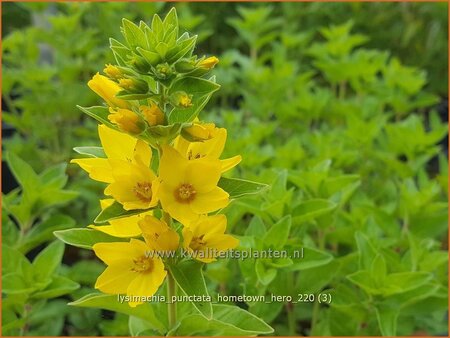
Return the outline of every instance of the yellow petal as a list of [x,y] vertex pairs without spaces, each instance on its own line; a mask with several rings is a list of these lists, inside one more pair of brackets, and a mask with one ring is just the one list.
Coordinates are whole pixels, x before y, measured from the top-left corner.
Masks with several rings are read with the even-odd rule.
[[146,246],[144,242],[140,241],[144,246],[144,248],[138,244],[131,245],[131,243],[123,242],[101,243],[97,243],[93,245],[93,249],[95,254],[104,262],[108,265],[129,264],[133,261],[133,259],[142,255],[145,254]]
[[100,205],[102,210],[103,210],[110,206],[114,203],[114,199],[104,199],[100,200]]
[[217,187],[211,191],[207,193],[202,194],[198,194],[190,205],[194,213],[201,214],[206,214],[223,208],[227,206],[229,202],[229,195],[222,189]]
[[75,159],[71,160],[71,164],[72,163],[78,164],[84,171],[88,172],[90,178],[94,180],[107,183],[111,183],[114,180],[112,174],[112,170],[110,165],[107,159],[97,158],[87,158],[85,159]]
[[221,165],[219,160],[208,160],[204,159],[206,160],[192,161],[189,162],[186,168],[185,183],[188,183],[192,185],[198,193],[202,193],[211,191],[216,187],[221,175]]
[[242,159],[241,155],[238,155],[231,158],[221,160],[221,167],[222,165],[221,172],[223,173],[233,168],[240,163]]
[[163,151],[160,163],[159,169],[160,177],[163,183],[174,187],[180,185],[185,179],[184,175],[185,169],[188,163],[188,160],[184,159],[175,149],[167,145],[163,145],[162,148]]
[[[138,273],[138,275],[129,285],[127,291],[127,296],[144,296],[149,297],[154,295],[163,282],[165,278],[167,273],[164,269],[164,265],[160,258],[152,258],[153,266],[151,271],[143,273]],[[129,302],[130,307],[134,307],[143,302]]]
[[134,150],[136,145],[137,139],[129,135],[115,130],[108,127],[104,125],[98,125],[98,131],[101,142],[106,155],[108,158],[125,160],[131,161],[133,158]]
[[131,282],[137,277],[135,272],[133,272],[125,267],[117,266],[108,266],[102,274],[98,278],[94,287],[105,293],[114,294],[126,293]]
[[88,83],[88,85],[95,93],[101,97],[111,106],[116,106],[120,108],[128,108],[130,104],[126,101],[115,97],[117,93],[122,90],[120,86],[115,82],[104,76],[96,73],[93,77]]
[[239,243],[239,240],[234,237],[230,235],[224,234],[220,235],[217,235],[210,239],[208,243],[208,246],[215,248],[219,252],[228,250],[233,249],[237,247]]

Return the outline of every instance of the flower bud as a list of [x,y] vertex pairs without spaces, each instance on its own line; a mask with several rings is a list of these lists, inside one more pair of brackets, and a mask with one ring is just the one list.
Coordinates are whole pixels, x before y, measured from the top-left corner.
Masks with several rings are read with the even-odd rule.
[[178,91],[170,95],[170,103],[176,107],[183,108],[187,108],[192,106],[192,95],[188,95],[186,92],[182,91]]
[[129,103],[125,100],[119,99],[121,98],[116,98],[117,93],[121,91],[122,89],[117,83],[108,78],[97,73],[88,83],[89,88],[92,90],[104,100],[109,106],[123,108],[129,108]]
[[141,113],[150,126],[160,125],[164,123],[164,114],[159,107],[155,103],[151,103],[151,105],[149,106],[140,106],[139,108]]
[[196,65],[201,68],[208,69],[208,70],[214,68],[214,67],[219,61],[219,59],[217,57],[214,56],[210,57],[209,57],[201,61]]
[[130,133],[134,134],[138,134],[143,130],[142,126],[142,122],[140,120],[138,115],[132,111],[128,109],[119,109],[115,110],[111,108],[109,108],[110,113],[108,116],[109,121],[117,125],[120,130]]
[[124,78],[119,80],[119,86],[128,91],[138,93],[146,93],[148,90],[148,85],[145,81],[133,78]]
[[162,63],[164,64],[158,64],[155,69],[155,74],[158,78],[163,80],[168,78],[173,74],[173,70],[172,69],[167,63]]
[[123,73],[122,72],[118,67],[110,64],[106,64],[104,69],[103,72],[109,77],[113,79],[119,79],[123,77]]

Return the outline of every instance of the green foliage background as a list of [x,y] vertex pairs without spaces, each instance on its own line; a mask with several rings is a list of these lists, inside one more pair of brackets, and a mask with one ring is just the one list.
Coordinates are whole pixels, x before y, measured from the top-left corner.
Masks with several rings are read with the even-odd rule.
[[[214,73],[222,87],[207,106],[208,116],[202,116],[229,130],[225,156],[240,153],[244,160],[232,175],[266,182],[273,188],[262,196],[241,198],[226,210],[231,232],[239,236],[242,250],[252,248],[305,249],[304,259],[222,260],[206,267],[207,283],[211,293],[263,295],[331,294],[331,304],[320,304],[316,301],[293,304],[251,302],[239,305],[272,325],[275,335],[377,335],[446,334],[448,301],[447,240],[448,161],[444,142],[448,131],[444,112],[438,113],[439,102],[446,100],[448,89],[447,40],[447,3],[279,3],[273,4],[191,3],[176,5],[182,29],[199,35],[197,54],[218,55],[220,62]],[[66,247],[54,240],[53,231],[90,224],[98,212],[102,186],[89,180],[77,167],[64,165],[74,156],[73,146],[98,144],[96,125],[75,107],[96,105],[100,100],[85,85],[92,75],[114,59],[108,47],[109,36],[121,40],[119,26],[123,17],[133,21],[149,21],[154,13],[166,13],[172,5],[160,3],[2,3],[3,39],[2,115],[4,158],[20,186],[2,197],[3,270],[3,334],[8,335],[130,335],[162,333],[148,320],[151,307],[143,314],[130,313],[129,308],[101,309],[66,305],[89,293],[103,267],[88,250]],[[199,334],[230,333],[216,323],[195,327],[182,319],[178,334]],[[265,331],[239,329],[231,334],[257,334]]]

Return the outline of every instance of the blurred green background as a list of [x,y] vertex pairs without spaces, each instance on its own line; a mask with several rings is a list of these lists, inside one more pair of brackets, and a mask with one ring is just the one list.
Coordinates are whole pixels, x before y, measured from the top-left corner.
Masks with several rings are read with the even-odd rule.
[[[229,138],[224,156],[242,154],[244,160],[232,175],[271,183],[272,191],[263,197],[243,199],[227,209],[231,232],[241,236],[242,247],[251,246],[284,216],[291,215],[293,224],[284,244],[292,247],[304,245],[317,249],[320,254],[313,265],[288,267],[265,262],[253,263],[219,262],[208,267],[209,287],[234,294],[289,291],[314,292],[332,290],[335,300],[331,306],[308,305],[296,306],[240,304],[272,325],[277,335],[375,335],[446,334],[447,274],[447,185],[448,3],[169,3],[27,3],[2,3],[2,139],[4,153],[14,153],[42,175],[43,187],[59,198],[45,198],[27,205],[20,200],[31,187],[16,181],[7,166],[3,166],[4,211],[2,220],[3,242],[32,259],[51,239],[54,230],[91,224],[98,212],[103,187],[73,165],[64,166],[74,155],[73,146],[99,145],[95,123],[75,107],[97,105],[101,100],[85,85],[92,76],[114,60],[109,48],[109,36],[121,40],[119,27],[122,19],[150,21],[154,13],[165,13],[175,5],[182,28],[199,36],[197,54],[217,55],[221,61],[213,72],[222,88],[212,99],[202,117],[228,129]],[[25,314],[15,310],[15,304],[4,306],[4,321],[9,335],[129,335],[127,316],[94,309],[67,308],[66,303],[91,291],[102,266],[89,251],[67,247],[60,273],[82,286],[63,298],[50,299],[45,303],[23,301],[34,309]],[[391,273],[413,273],[407,278],[422,276],[416,288],[405,287],[401,294],[369,287],[358,273],[365,269],[360,259],[368,254],[363,248],[375,248]],[[16,230],[22,216],[38,232]]]

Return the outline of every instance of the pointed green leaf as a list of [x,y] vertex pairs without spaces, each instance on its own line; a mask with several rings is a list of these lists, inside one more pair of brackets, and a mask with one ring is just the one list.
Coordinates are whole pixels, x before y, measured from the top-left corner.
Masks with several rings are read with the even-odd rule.
[[73,150],[79,154],[86,155],[90,157],[97,158],[105,158],[106,156],[104,151],[102,147],[86,146],[82,146],[84,147],[74,147]]
[[78,228],[56,231],[53,233],[56,237],[65,243],[77,247],[87,249],[92,249],[93,244],[104,242],[118,242],[127,241],[127,239],[114,237],[102,232],[92,229]]
[[[169,267],[170,271],[181,290],[188,296],[208,296],[208,293],[202,271],[203,264],[193,260],[189,260]],[[197,302],[192,302],[193,306],[204,316],[209,319],[212,317],[212,307],[211,302],[205,301],[199,301]]]
[[227,192],[230,196],[230,198],[237,198],[246,195],[257,194],[262,192],[266,190],[269,186],[265,184],[241,179],[221,177],[219,181],[218,186]]
[[114,202],[114,203],[102,210],[96,218],[95,217],[94,223],[99,224],[104,224],[108,222],[109,220],[126,217],[142,213],[146,211],[148,211],[148,209],[144,210],[136,209],[138,210],[125,210],[121,204],[115,201]]

